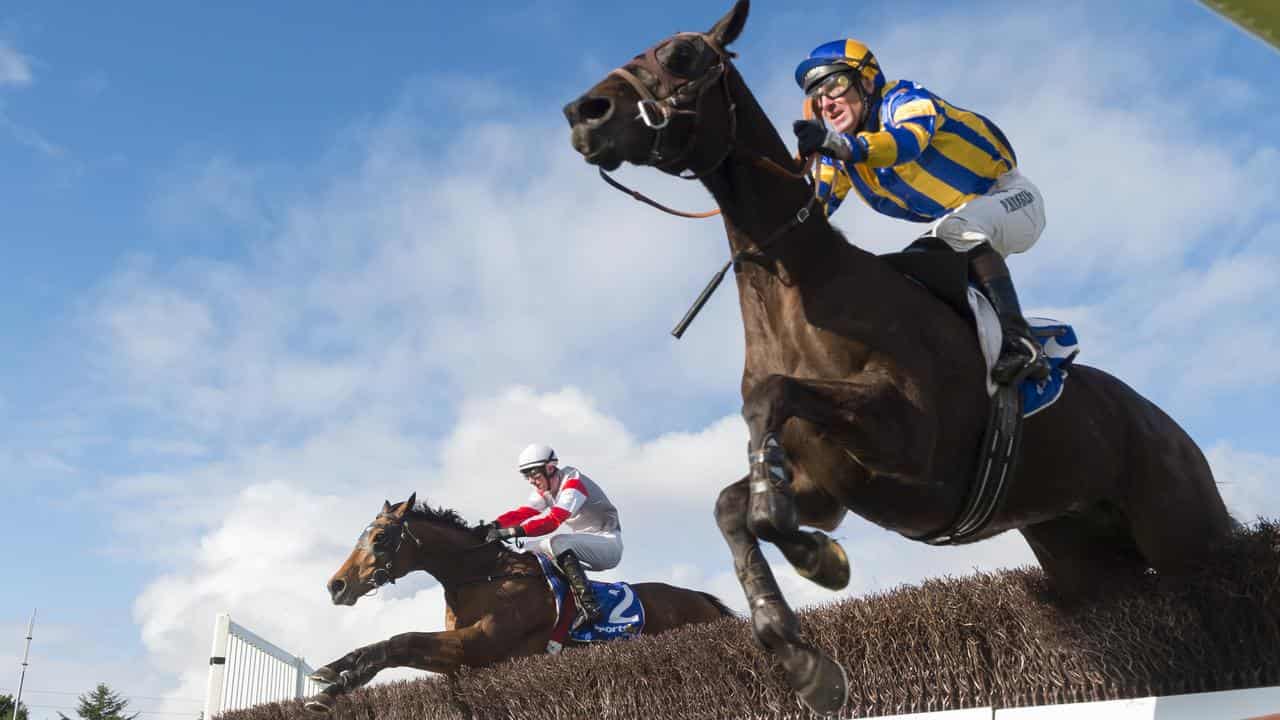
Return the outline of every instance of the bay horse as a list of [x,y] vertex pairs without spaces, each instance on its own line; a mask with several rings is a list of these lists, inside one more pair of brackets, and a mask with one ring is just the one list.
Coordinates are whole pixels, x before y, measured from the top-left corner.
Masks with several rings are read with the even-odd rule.
[[[791,685],[812,711],[837,712],[848,696],[844,669],[805,642],[757,542],[773,542],[800,574],[825,587],[839,589],[849,582],[848,556],[828,535],[849,511],[908,538],[932,542],[955,526],[967,500],[990,404],[985,385],[987,373],[971,321],[879,257],[854,246],[829,224],[808,182],[733,64],[728,48],[745,26],[750,2],[740,0],[706,33],[676,33],[610,74],[564,108],[573,147],[604,176],[625,162],[700,181],[719,206],[728,238],[745,334],[745,364],[740,387],[749,435],[749,473],[720,492],[714,511],[750,608],[754,636],[779,659]],[[1015,528],[1023,534],[1060,599],[1082,599],[1114,579],[1147,572],[1186,574],[1207,560],[1234,528],[1201,450],[1173,419],[1121,381],[1100,369],[1074,364],[1064,397],[1025,423],[1014,476],[985,527],[953,542],[975,542]]]
[[[334,604],[350,606],[375,589],[420,569],[434,576],[442,586],[446,603],[445,630],[438,632],[407,632],[359,648],[317,669],[310,678],[328,686],[306,702],[307,709],[328,713],[336,703],[336,696],[368,683],[381,669],[409,667],[445,674],[455,673],[462,667],[484,667],[509,658],[545,653],[557,619],[556,601],[536,557],[484,539],[488,525],[469,526],[453,511],[417,505],[416,493],[394,507],[387,501],[371,524],[361,534],[354,549],[326,585]],[[631,584],[646,612],[641,634],[652,635],[688,624],[707,622],[735,614],[711,594],[656,582]],[[566,646],[578,644],[569,639]]]

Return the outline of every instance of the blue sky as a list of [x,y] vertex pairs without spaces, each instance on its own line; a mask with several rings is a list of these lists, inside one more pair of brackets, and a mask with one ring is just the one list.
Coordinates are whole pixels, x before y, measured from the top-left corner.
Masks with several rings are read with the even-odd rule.
[[[139,698],[136,708],[195,716],[213,613],[222,610],[313,661],[396,631],[439,628],[438,591],[427,579],[352,609],[327,607],[322,585],[381,500],[418,492],[480,520],[522,499],[508,460],[529,440],[548,441],[599,481],[620,505],[632,543],[617,576],[693,583],[741,603],[709,512],[717,490],[743,472],[745,433],[736,418],[742,335],[731,293],[721,292],[682,342],[665,334],[725,254],[722,226],[663,218],[607,188],[571,149],[559,108],[617,65],[672,31],[708,28],[729,3],[415,5],[197,6],[153,2],[89,9],[67,3],[8,3],[0,11],[0,244],[8,261],[0,313],[0,473],[4,590],[0,595],[0,662],[15,682],[26,616],[41,607],[27,688],[76,693],[104,680]],[[920,81],[950,101],[988,113],[1005,129],[1047,200],[1050,225],[1038,246],[1011,262],[1027,309],[1077,323],[1087,362],[1112,370],[1181,420],[1206,450],[1237,515],[1276,514],[1280,498],[1271,488],[1280,453],[1272,428],[1280,378],[1274,362],[1280,156],[1272,120],[1280,109],[1280,55],[1192,3],[1086,3],[986,17],[983,5],[938,12],[931,3],[757,3],[737,49],[741,71],[780,127],[798,107],[789,73],[814,44],[852,34],[875,47],[889,75]],[[852,517],[841,530],[855,563],[853,591],[1029,560],[1017,536],[958,551],[916,548]],[[906,244],[916,230],[849,203],[835,219],[855,242],[880,251]],[[706,192],[641,169],[624,169],[626,180],[680,207],[705,207]],[[801,603],[830,597],[787,579]],[[28,695],[35,705],[69,705],[66,695]]]

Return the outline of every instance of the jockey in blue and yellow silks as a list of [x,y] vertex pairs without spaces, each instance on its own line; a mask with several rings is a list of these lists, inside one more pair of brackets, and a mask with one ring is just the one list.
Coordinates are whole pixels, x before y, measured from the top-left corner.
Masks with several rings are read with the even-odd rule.
[[[819,191],[828,196],[827,214],[835,213],[851,189],[876,211],[899,219],[930,224],[921,241],[936,244],[938,240],[969,257],[970,274],[999,315],[1005,341],[991,375],[998,383],[1015,383],[1026,377],[1045,378],[1049,366],[1025,322],[1004,257],[1030,249],[1046,225],[1040,190],[1019,172],[1013,147],[998,126],[980,114],[956,107],[913,81],[887,81],[873,53],[858,40],[844,39],[820,45],[797,67],[794,78],[807,95],[806,118],[793,124],[801,155],[820,153]],[[810,115],[818,112],[830,128]]]

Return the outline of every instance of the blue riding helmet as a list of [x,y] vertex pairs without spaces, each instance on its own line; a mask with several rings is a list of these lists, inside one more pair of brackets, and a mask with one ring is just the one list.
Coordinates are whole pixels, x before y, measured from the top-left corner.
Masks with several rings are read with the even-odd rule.
[[878,62],[869,48],[860,41],[850,38],[825,43],[817,47],[796,67],[795,78],[798,86],[807,93],[821,81],[833,73],[842,71],[853,70],[874,83],[873,93],[882,89],[886,82]]

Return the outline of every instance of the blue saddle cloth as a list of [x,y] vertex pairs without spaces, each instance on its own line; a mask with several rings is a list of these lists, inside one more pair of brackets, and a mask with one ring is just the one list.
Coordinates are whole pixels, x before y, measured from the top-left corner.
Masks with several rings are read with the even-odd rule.
[[1051,374],[1045,381],[1023,380],[1021,387],[1023,417],[1030,417],[1056,402],[1063,393],[1070,363],[1079,352],[1077,336],[1070,325],[1046,318],[1027,317],[1033,336],[1040,342],[1051,367]]
[[[570,631],[569,638],[578,642],[597,642],[631,638],[641,633],[645,620],[644,608],[639,598],[629,584],[622,582],[608,584],[590,580],[589,584],[602,609],[602,620],[592,626],[579,625]],[[566,581],[554,563],[540,553],[536,555],[555,598],[558,619],[564,610],[569,589]]]

